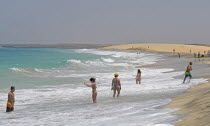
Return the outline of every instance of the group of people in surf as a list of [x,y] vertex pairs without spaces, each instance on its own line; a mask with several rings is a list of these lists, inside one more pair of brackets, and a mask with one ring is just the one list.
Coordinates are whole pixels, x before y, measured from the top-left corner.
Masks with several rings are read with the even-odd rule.
[[[121,89],[121,83],[119,77],[118,79],[119,74],[117,73],[115,73],[114,76],[113,81],[112,79],[111,90],[113,90],[113,97],[114,97],[116,96],[116,92],[117,93],[117,97],[119,97]],[[96,97],[97,99],[96,81],[95,83],[96,79],[94,78],[90,78],[90,80],[91,84],[84,83],[86,86],[91,87],[92,87],[92,97],[93,103],[97,103]],[[141,84],[141,71],[142,70],[138,69],[136,77],[136,84]]]
[[[111,90],[113,90],[113,97],[115,97],[116,96],[116,92],[117,92],[117,97],[119,97],[121,89],[121,83],[119,77],[118,79],[119,74],[117,73],[115,73],[112,82],[111,86]],[[15,97],[14,92],[15,92],[15,88],[16,87],[12,86],[9,93],[8,94],[8,99],[7,103],[6,112],[10,112],[14,110]],[[90,78],[90,80],[91,84],[83,83],[87,86],[92,88],[92,97],[93,103],[97,103],[97,92],[96,87],[97,89],[96,79],[94,78]],[[185,83],[186,78],[188,77],[192,78],[191,72],[192,68],[192,62],[189,62],[189,63],[185,72],[185,75],[183,83]],[[136,77],[136,84],[141,84],[141,71],[142,70],[138,69]]]
[[[119,74],[117,73],[115,73],[114,76],[116,78],[113,78],[111,88],[112,91],[113,89],[113,97],[115,97],[117,91],[117,97],[119,97],[121,89],[121,83],[119,77],[118,79]],[[91,87],[92,87],[92,97],[93,103],[97,103],[97,99],[96,101],[97,97],[96,82],[95,83],[96,79],[94,78],[90,78],[90,80],[91,84],[84,83],[86,86]],[[190,71],[192,70],[192,62],[189,62],[189,63],[185,72],[185,76],[183,82],[184,84],[187,77],[190,77],[191,80],[192,76]],[[142,70],[138,69],[136,77],[136,84],[141,84],[141,71]]]

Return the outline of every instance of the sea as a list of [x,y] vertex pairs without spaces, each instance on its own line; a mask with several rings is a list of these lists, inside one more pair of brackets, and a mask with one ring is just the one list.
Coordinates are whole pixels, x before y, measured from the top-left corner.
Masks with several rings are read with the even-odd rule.
[[[207,80],[202,78],[193,79],[185,84],[182,84],[184,73],[184,69],[176,70],[174,65],[162,66],[156,65],[170,60],[170,56],[162,54],[146,52],[110,50],[86,49],[68,49],[46,48],[0,48],[0,125],[3,126],[61,126],[173,126],[174,122],[180,120],[180,116],[173,113],[180,108],[175,108],[171,109],[162,107],[170,102],[172,98],[176,96],[190,87],[197,84],[207,82]],[[120,97],[112,98],[111,83],[115,73],[119,73],[119,77],[121,81],[122,88]],[[11,85],[16,87],[15,98],[16,99],[14,112],[6,113],[6,104]],[[97,90],[98,94],[97,99],[97,104],[92,104],[92,89],[84,85],[84,82],[89,83],[91,77],[96,78]],[[139,68],[142,72],[142,83],[136,85],[135,78]]]

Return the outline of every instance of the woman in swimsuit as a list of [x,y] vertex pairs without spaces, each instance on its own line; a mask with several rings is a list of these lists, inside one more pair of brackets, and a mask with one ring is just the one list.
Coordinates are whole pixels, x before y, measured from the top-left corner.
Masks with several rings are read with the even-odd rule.
[[91,84],[84,83],[86,86],[91,87],[92,87],[92,97],[93,103],[98,103],[96,102],[97,94],[97,89],[96,91],[97,86],[96,88],[95,78],[90,78],[90,80]]
[[139,68],[137,73],[136,80],[136,84],[141,84],[141,72]]
[[119,74],[117,73],[114,74],[115,77],[112,81],[112,86],[111,91],[112,89],[114,93],[113,96],[114,98],[117,90],[118,93],[117,96],[118,98],[120,94],[121,86],[120,79],[118,78]]

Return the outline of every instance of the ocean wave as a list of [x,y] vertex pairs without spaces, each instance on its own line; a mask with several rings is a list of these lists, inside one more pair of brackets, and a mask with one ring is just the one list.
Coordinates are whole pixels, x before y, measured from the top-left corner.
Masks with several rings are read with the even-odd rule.
[[12,67],[14,68],[8,68],[11,69],[13,71],[17,72],[21,72],[30,73],[30,72],[22,68],[18,68]]
[[70,59],[72,60],[67,60],[67,63],[81,63],[81,60],[80,60]]
[[34,71],[39,72],[43,72],[43,70],[42,69],[34,68]]
[[104,64],[104,62],[109,62],[107,63],[111,62],[109,63],[114,62],[114,60],[107,58],[108,59],[104,58],[101,58],[101,60],[97,59],[98,60],[92,60],[94,61],[88,60],[83,62],[80,60],[70,59],[72,60],[67,60],[67,63],[72,63],[82,65],[80,64],[87,66],[92,65],[96,65],[96,66]]
[[102,61],[112,63],[110,62],[114,62],[114,60],[110,58],[103,58],[102,56],[102,59],[101,57]]
[[125,67],[128,66],[132,66],[127,63],[113,63],[111,64],[107,64],[110,66],[121,66]]
[[85,63],[89,65],[96,65],[96,66],[100,65],[104,65],[104,63],[99,60],[94,60],[96,61],[86,61]]

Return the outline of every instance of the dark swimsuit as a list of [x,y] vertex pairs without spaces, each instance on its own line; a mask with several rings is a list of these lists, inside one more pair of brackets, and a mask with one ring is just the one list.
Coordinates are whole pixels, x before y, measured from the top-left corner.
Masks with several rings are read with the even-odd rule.
[[14,110],[14,106],[9,102],[7,102],[7,105],[6,112],[10,112]]

